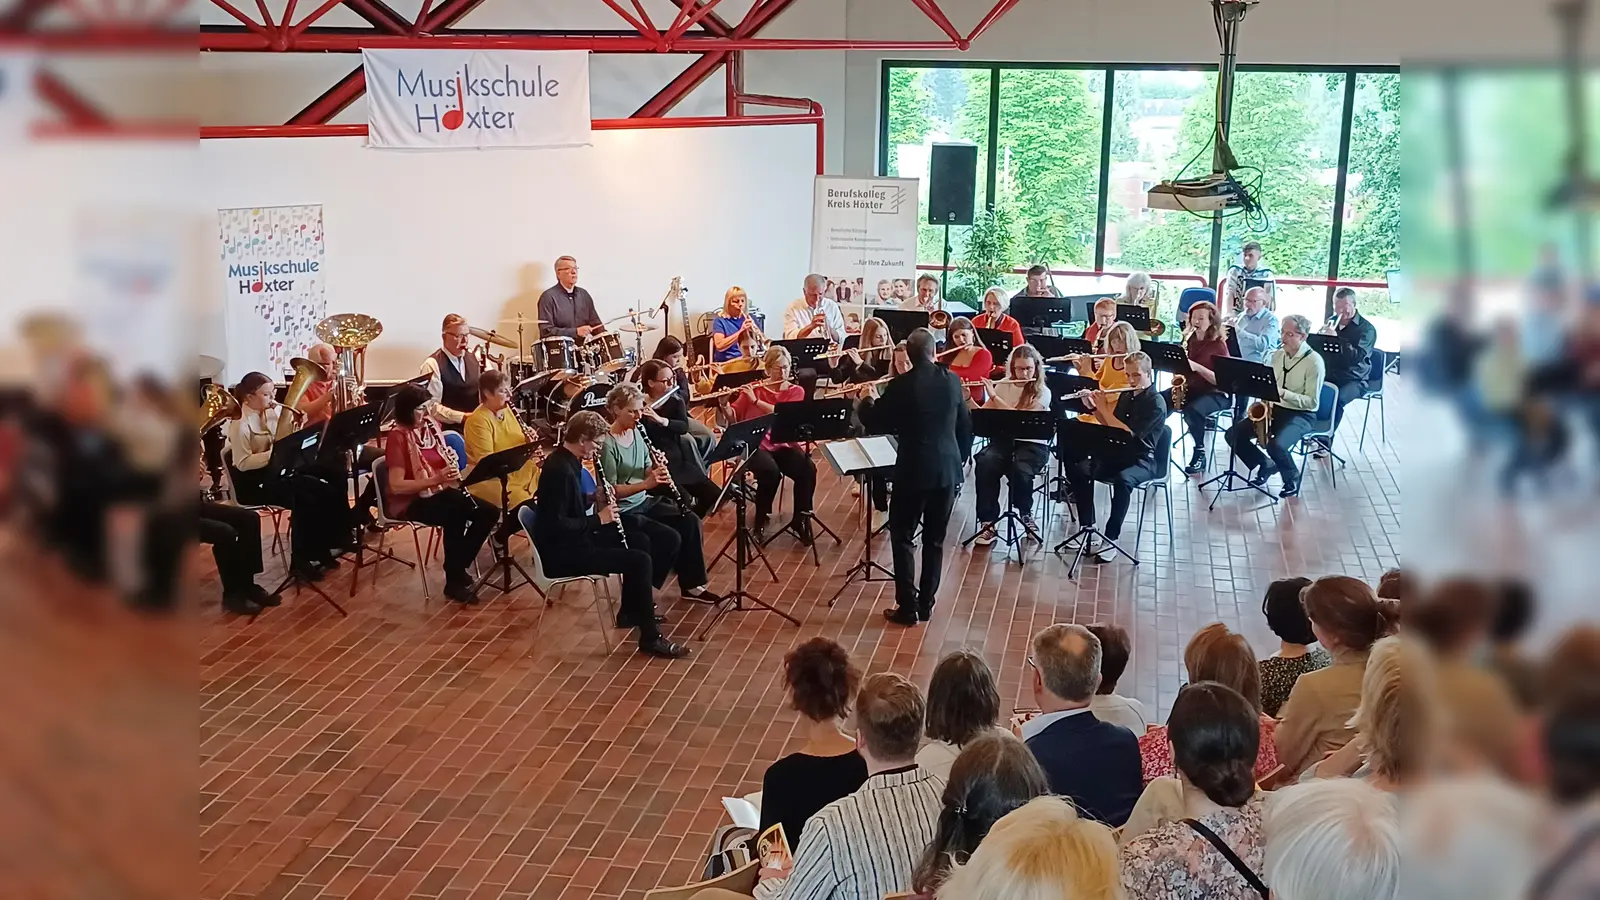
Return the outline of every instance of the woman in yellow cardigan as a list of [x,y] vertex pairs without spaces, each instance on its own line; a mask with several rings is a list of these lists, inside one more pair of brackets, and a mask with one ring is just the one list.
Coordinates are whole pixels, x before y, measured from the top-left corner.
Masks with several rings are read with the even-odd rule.
[[[511,382],[501,370],[487,370],[479,378],[479,406],[465,418],[463,433],[469,466],[494,453],[529,443],[529,438],[510,405]],[[538,465],[531,459],[526,465],[508,477],[507,488],[512,512],[506,519],[506,533],[499,536],[502,540],[517,527],[516,509],[531,500],[538,477]],[[502,492],[499,480],[494,479],[470,485],[468,492],[497,508],[501,506]]]

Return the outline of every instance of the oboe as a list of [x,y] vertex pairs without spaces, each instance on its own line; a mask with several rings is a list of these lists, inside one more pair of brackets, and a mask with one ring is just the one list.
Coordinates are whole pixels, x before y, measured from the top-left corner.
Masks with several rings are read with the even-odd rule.
[[[602,466],[596,461],[595,468],[595,474],[604,505],[610,507],[615,507],[616,501],[616,492],[614,487],[605,477]],[[613,521],[623,548],[628,550],[628,543],[624,525],[619,512]]]
[[647,430],[640,425],[637,430],[651,458],[653,466],[658,467],[666,476],[665,483],[676,501],[686,510],[690,508],[690,499],[678,486],[670,473],[664,453],[654,446],[648,437]]

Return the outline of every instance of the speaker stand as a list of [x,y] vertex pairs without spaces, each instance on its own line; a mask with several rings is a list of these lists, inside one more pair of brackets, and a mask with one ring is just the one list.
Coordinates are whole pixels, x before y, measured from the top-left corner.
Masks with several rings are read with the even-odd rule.
[[948,221],[944,224],[943,257],[941,272],[940,295],[942,308],[943,299],[947,294],[947,286],[951,248],[949,237],[950,231],[950,225]]

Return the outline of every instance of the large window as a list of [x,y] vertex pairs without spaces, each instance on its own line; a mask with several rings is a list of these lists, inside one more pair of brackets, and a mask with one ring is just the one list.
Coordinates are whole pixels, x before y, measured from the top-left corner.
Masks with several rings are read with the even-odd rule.
[[[1165,297],[1190,284],[1213,283],[1248,240],[1259,241],[1280,280],[1279,309],[1322,319],[1329,297],[1329,281],[1364,282],[1363,303],[1379,308],[1389,303],[1384,284],[1398,266],[1400,76],[1393,70],[1242,67],[1235,84],[1229,139],[1242,177],[1262,206],[1262,215],[1216,217],[1150,209],[1144,204],[1149,187],[1163,179],[1200,176],[1212,170],[1216,68],[961,63],[949,66],[885,62],[880,172],[926,177],[927,147],[936,140],[969,140],[980,147],[977,198],[1008,214],[1016,267],[1042,261],[1055,269],[1089,273],[1057,282],[1068,292],[1108,289],[1120,279],[1099,274],[1147,270],[1166,282]],[[943,230],[924,226],[918,263],[935,267],[943,262]],[[952,229],[952,265],[961,261],[965,229]]]

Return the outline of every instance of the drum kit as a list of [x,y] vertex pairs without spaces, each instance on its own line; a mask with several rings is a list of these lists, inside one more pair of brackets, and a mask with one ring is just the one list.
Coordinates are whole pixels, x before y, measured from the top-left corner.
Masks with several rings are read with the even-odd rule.
[[[509,374],[513,384],[513,403],[523,420],[552,435],[557,434],[574,413],[585,409],[596,410],[604,406],[606,395],[616,383],[627,378],[640,362],[642,335],[651,328],[638,322],[637,314],[631,313],[604,323],[605,328],[582,340],[556,335],[529,342],[524,336],[532,327],[549,324],[543,320],[521,316],[500,320],[497,325],[515,327],[516,339],[500,332],[472,327],[469,333],[484,342],[477,350],[481,364],[494,366]],[[623,333],[635,335],[635,348],[623,347]],[[518,351],[513,357],[493,353],[491,346]],[[628,319],[628,324],[612,325]]]

